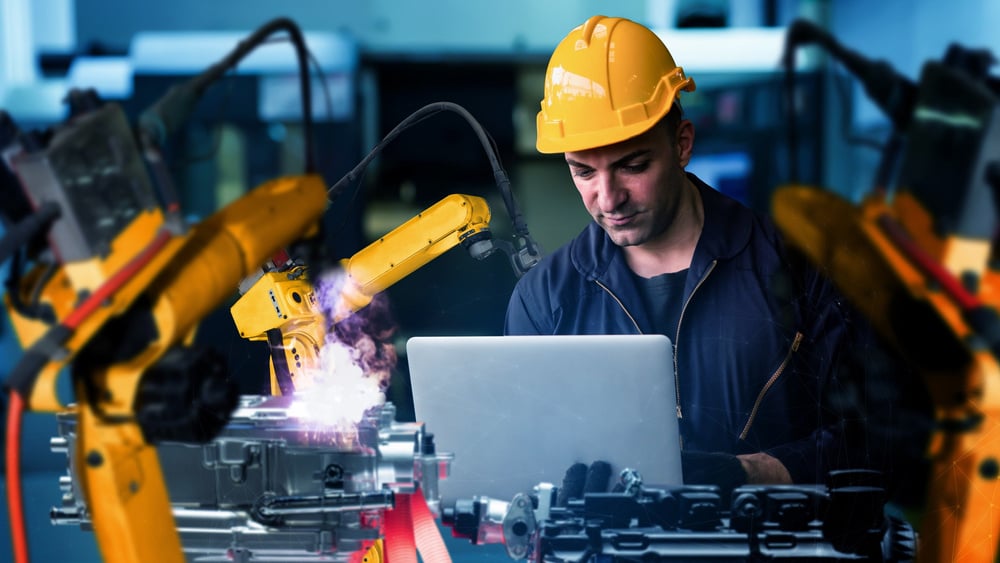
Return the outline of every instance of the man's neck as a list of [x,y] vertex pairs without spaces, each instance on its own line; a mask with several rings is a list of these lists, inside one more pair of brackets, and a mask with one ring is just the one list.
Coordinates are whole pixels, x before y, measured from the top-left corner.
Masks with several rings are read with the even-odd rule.
[[624,247],[623,251],[628,265],[637,275],[648,278],[661,274],[678,272],[689,268],[704,224],[704,212],[701,197],[697,187],[685,176],[684,181],[684,195],[681,200],[676,219],[660,236],[641,245]]

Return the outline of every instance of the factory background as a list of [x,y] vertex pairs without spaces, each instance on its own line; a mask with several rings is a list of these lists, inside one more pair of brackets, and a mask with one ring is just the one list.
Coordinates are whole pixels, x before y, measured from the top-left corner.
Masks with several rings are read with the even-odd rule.
[[[628,17],[656,29],[698,89],[681,99],[698,132],[691,170],[722,191],[767,214],[772,190],[791,180],[792,158],[801,183],[820,185],[856,202],[870,189],[890,124],[853,78],[814,47],[799,52],[796,80],[796,152],[788,151],[788,107],[783,103],[780,59],[786,25],[799,16],[820,24],[847,46],[869,58],[886,60],[900,73],[916,81],[925,61],[941,58],[951,43],[1000,52],[1000,4],[987,0],[876,0],[571,0],[486,2],[451,0],[288,0],[177,0],[166,3],[125,2],[121,0],[0,0],[0,105],[25,128],[50,126],[66,118],[65,95],[70,88],[95,88],[102,98],[122,103],[133,119],[174,84],[211,66],[237,40],[274,17],[289,17],[301,26],[315,58],[313,93],[318,166],[329,185],[342,177],[394,126],[428,102],[449,101],[465,107],[493,137],[532,235],[549,252],[567,241],[589,221],[559,155],[539,155],[534,148],[534,126],[548,54],[567,31],[595,13]],[[268,179],[300,172],[303,164],[298,85],[290,43],[278,40],[211,88],[172,144],[173,172],[186,216],[196,221]],[[330,209],[323,221],[331,254],[345,258],[451,192],[487,197],[493,210],[493,230],[503,238],[511,228],[484,151],[468,124],[455,114],[438,114],[400,135]],[[407,277],[387,291],[401,357],[389,394],[404,416],[408,414],[404,342],[417,335],[501,334],[507,300],[516,278],[503,256],[477,262],[457,248]],[[63,470],[63,458],[47,450],[56,424],[49,415],[26,415],[24,472],[39,476],[41,500],[28,500],[33,536],[67,539],[33,544],[56,560],[96,561],[96,549],[89,535],[70,528],[48,528],[47,510],[57,499],[56,475]],[[198,338],[223,350],[245,393],[261,393],[267,378],[267,349],[238,338],[226,307],[206,319]],[[5,317],[0,330],[0,381],[21,353]],[[0,560],[9,552],[9,537],[0,532]],[[0,529],[6,530],[6,512],[0,518]]]

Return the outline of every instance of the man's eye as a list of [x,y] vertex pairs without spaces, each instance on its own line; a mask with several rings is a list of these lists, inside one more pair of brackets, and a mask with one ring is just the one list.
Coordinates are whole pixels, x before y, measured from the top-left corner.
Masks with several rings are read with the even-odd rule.
[[622,170],[628,173],[636,174],[645,171],[649,165],[649,161],[639,163],[626,165],[622,167]]
[[574,169],[573,174],[575,177],[584,178],[588,178],[592,176],[594,172],[592,169]]

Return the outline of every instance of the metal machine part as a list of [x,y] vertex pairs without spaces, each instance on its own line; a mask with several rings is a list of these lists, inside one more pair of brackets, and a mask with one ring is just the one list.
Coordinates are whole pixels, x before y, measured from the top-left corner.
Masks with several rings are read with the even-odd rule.
[[[177,530],[188,561],[349,561],[382,537],[383,511],[393,508],[396,495],[422,491],[433,511],[437,508],[437,480],[445,478],[453,455],[434,452],[433,439],[420,423],[396,423],[394,406],[390,403],[372,409],[359,424],[343,429],[321,427],[311,421],[305,405],[288,396],[243,396],[227,427],[212,441],[204,444],[165,442],[157,446]],[[77,480],[74,450],[76,446],[76,418],[72,411],[58,415],[59,436],[52,439],[52,451],[66,453],[69,463],[67,475],[60,479],[64,502],[50,512],[53,523],[91,528],[90,514]]]
[[662,489],[634,486],[629,493],[585,493],[582,499],[570,500],[566,506],[551,506],[557,489],[543,483],[531,494],[517,494],[510,503],[483,497],[459,501],[444,510],[443,522],[453,528],[453,535],[469,539],[475,544],[504,543],[511,558],[540,562],[610,562],[676,560],[735,561],[791,560],[912,562],[916,552],[916,535],[907,522],[884,515],[885,492],[870,471],[845,471],[832,474],[828,486],[761,485],[737,487],[727,499],[716,486],[692,485]]
[[110,255],[116,238],[139,216],[158,210],[159,206],[153,186],[143,168],[144,164],[132,136],[126,116],[118,104],[106,104],[76,117],[71,126],[58,128],[46,145],[37,135],[23,135],[21,143],[4,150],[27,193],[28,198],[36,207],[48,201],[58,203],[61,213],[51,230],[51,245],[59,260],[70,263]]
[[315,292],[307,276],[305,267],[290,261],[286,265],[276,266],[266,271],[262,269],[244,279],[240,286],[241,296],[230,310],[240,336],[249,340],[267,342],[271,355],[270,368],[270,391],[272,395],[283,395],[307,388],[310,383],[310,372],[318,369],[320,350],[324,343],[327,322],[316,302]]

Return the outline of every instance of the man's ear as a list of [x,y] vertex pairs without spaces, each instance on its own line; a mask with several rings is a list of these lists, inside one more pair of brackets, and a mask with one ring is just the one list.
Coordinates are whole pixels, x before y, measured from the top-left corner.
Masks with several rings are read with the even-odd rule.
[[678,160],[681,167],[686,167],[691,159],[695,135],[695,129],[693,123],[689,120],[684,119],[680,122],[677,129],[676,142],[677,142]]

